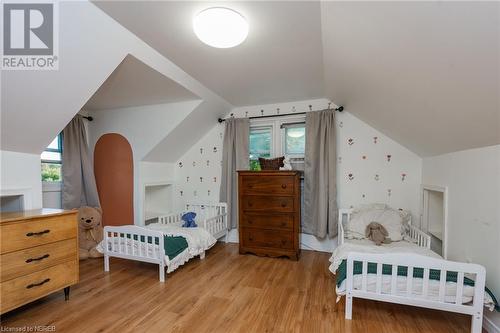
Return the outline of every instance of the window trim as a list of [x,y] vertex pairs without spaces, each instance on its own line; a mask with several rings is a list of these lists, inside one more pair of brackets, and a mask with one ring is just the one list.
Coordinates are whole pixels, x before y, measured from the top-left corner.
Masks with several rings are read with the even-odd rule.
[[61,160],[59,161],[47,160],[41,159],[41,163],[52,164],[61,164],[62,166],[62,135],[60,132],[57,136],[58,143],[59,149],[49,148],[48,147],[42,152],[51,152],[60,153],[61,155]]

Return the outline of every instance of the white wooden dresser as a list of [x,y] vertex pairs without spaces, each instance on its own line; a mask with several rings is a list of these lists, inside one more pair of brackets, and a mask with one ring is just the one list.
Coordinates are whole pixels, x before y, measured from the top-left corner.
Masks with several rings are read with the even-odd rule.
[[77,210],[70,211],[51,209],[28,210],[30,211],[0,213],[0,293],[1,297],[0,308],[0,313],[4,313],[25,304],[59,290],[63,289],[67,300],[69,296],[69,287],[77,283],[79,279],[78,245]]

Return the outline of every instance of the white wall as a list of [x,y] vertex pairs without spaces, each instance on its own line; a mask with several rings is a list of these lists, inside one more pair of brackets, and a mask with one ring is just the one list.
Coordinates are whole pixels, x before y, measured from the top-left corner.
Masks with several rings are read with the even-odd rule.
[[[387,203],[393,207],[411,210],[416,220],[419,213],[419,191],[421,179],[421,158],[345,111],[337,114],[337,176],[338,206],[347,208],[364,203],[381,202]],[[175,193],[177,209],[182,209],[185,201],[218,201],[219,197],[221,171],[222,141],[225,127],[214,121],[214,126],[205,136],[179,159],[175,166],[176,189]],[[287,103],[252,106],[236,108],[231,111],[235,117],[253,116],[260,115],[263,109],[265,115],[276,114],[278,107],[281,114],[308,111],[311,104],[313,110],[323,109],[328,106],[328,99],[317,99]],[[313,236],[303,235],[302,239],[303,247],[326,251],[330,251],[337,245],[334,240],[318,240]],[[353,174],[353,180],[349,179],[349,174]],[[387,160],[387,155],[391,155],[390,161]],[[401,174],[405,174],[404,181]]]
[[25,198],[24,209],[31,209],[42,208],[41,162],[40,155],[22,153],[7,151],[0,151],[0,193],[4,194],[13,193],[23,193]]
[[[423,159],[423,183],[429,185],[448,186],[448,259],[453,260],[478,263],[484,265],[487,271],[487,285],[498,298],[500,294],[500,263],[499,259],[500,247],[500,145],[462,151]],[[500,328],[500,314],[487,311],[484,314]]]
[[[143,183],[142,176],[151,181],[151,177],[160,180],[173,179],[172,168],[168,163],[152,163],[146,164],[141,172],[141,163],[146,155],[161,141],[182,122],[187,115],[200,104],[199,100],[183,102],[105,110],[90,112],[94,120],[89,123],[89,134],[90,150],[93,156],[95,143],[105,133],[119,133],[129,141],[133,152],[134,168],[134,216],[135,224],[142,224],[142,211]],[[158,169],[165,171],[163,176],[158,175]]]

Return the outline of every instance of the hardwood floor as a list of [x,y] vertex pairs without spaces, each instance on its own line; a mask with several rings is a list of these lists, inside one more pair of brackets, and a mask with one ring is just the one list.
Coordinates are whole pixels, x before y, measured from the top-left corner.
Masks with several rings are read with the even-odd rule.
[[80,283],[72,288],[69,302],[65,302],[62,291],[3,315],[1,319],[2,328],[40,325],[55,326],[55,332],[293,332],[469,332],[470,320],[468,316],[372,301],[354,299],[353,320],[349,321],[344,320],[344,300],[335,307],[334,277],[327,269],[329,254],[303,250],[299,261],[265,258],[248,255],[239,255],[237,244],[218,244],[208,252],[205,260],[195,259],[168,276],[165,283],[158,282],[158,266],[111,258],[111,271],[104,274],[102,259],[88,260],[80,263]]

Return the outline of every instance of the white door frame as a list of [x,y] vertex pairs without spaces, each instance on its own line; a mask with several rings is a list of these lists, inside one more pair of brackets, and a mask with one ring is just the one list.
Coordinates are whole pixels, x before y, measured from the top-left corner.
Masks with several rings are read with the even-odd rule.
[[428,208],[428,204],[426,198],[425,191],[434,191],[443,193],[443,223],[442,256],[447,260],[448,240],[448,186],[439,186],[435,185],[421,184],[421,205],[420,224],[420,228],[428,233],[428,220],[424,215]]

